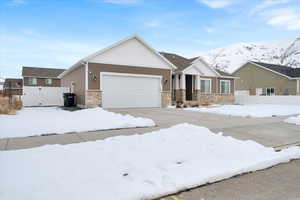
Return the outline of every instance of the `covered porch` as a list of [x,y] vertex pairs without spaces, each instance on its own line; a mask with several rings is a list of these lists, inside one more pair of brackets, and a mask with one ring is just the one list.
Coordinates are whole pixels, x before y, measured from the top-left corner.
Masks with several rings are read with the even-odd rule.
[[193,74],[179,73],[172,76],[173,85],[172,92],[172,99],[173,103],[181,102],[184,103],[193,103],[202,104],[206,103],[213,104],[230,104],[234,102],[234,80],[230,80],[225,78],[215,77],[209,77],[198,74]]

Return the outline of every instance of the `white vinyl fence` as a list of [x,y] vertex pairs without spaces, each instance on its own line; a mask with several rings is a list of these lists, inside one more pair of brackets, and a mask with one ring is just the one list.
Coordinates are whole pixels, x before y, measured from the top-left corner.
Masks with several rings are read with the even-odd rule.
[[272,104],[289,105],[300,105],[300,96],[258,96],[240,95],[235,95],[235,103],[238,104]]
[[24,86],[23,89],[22,101],[24,106],[62,106],[63,104],[63,93],[68,92],[69,92],[69,88],[63,87],[34,87]]

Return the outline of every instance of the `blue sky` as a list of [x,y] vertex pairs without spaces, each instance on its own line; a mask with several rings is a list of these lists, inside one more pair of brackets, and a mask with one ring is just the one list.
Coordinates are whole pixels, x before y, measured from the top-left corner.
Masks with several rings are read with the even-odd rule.
[[67,68],[81,58],[117,41],[133,34],[138,34],[156,50],[174,52],[189,57],[195,56],[212,49],[240,42],[273,41],[293,39],[300,36],[300,0],[0,0],[0,77],[20,77],[21,66],[33,66]]

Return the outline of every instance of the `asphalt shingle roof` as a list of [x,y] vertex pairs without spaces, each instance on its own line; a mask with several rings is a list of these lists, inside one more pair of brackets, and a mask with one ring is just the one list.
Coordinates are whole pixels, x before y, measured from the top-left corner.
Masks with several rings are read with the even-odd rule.
[[174,65],[177,67],[177,71],[181,71],[185,69],[191,65],[192,61],[193,61],[197,58],[188,59],[184,57],[180,56],[176,54],[163,52],[158,52]]
[[53,78],[57,78],[61,73],[65,71],[65,69],[46,68],[34,67],[23,67],[22,72],[22,76],[33,77],[38,77]]
[[293,78],[299,78],[300,76],[300,68],[293,68],[288,66],[273,64],[258,62],[251,62],[261,66],[271,70],[275,71],[279,73],[287,76]]
[[5,78],[4,87],[5,88],[22,88],[23,82],[23,80],[21,79],[11,78],[7,78],[6,80]]
[[[177,69],[176,71],[182,71],[191,65],[193,61],[199,58],[200,57],[196,57],[189,59],[186,58],[172,53],[160,52],[160,54],[166,58],[168,60],[174,65],[178,68]],[[222,76],[234,77],[232,75],[226,72],[216,69],[217,72]]]

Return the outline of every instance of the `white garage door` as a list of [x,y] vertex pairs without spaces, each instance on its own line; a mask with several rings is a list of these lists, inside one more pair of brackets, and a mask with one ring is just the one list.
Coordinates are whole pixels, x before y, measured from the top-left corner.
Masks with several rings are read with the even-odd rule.
[[104,108],[123,108],[146,107],[161,107],[161,76],[153,76],[132,74],[112,73],[104,72],[100,72],[100,85],[102,92],[102,103]]
[[69,88],[63,87],[36,87],[24,86],[23,88],[23,92],[22,101],[24,106],[62,106],[63,104],[63,93],[68,92],[69,92]]

